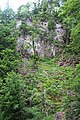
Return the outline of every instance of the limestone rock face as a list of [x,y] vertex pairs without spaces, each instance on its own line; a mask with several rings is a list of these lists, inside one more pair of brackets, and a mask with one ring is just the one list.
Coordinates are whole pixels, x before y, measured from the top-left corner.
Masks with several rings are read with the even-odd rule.
[[57,112],[55,115],[53,120],[65,120],[65,116],[64,112]]
[[[46,42],[44,37],[44,39],[42,39],[39,38],[35,40],[34,43],[35,51],[37,51],[37,55],[41,57],[48,57],[55,56],[58,49],[54,44],[51,44],[50,39],[49,41],[46,37],[47,41]],[[32,37],[28,35],[25,35],[25,39],[23,35],[22,35],[18,37],[17,44],[17,50],[22,54],[28,54],[32,55],[34,54],[34,50],[32,41],[34,41],[30,38]],[[62,37],[62,36],[64,33],[63,28],[62,30],[61,25],[60,23],[56,23],[55,29],[54,33],[55,31],[55,35],[53,35],[53,40],[58,41],[62,43],[63,42]],[[49,37],[48,22],[39,22],[37,26],[42,29],[46,32],[46,35],[47,33]],[[18,27],[20,26],[22,21],[20,20],[18,20],[16,26],[16,28],[20,28]],[[27,23],[27,25],[33,26],[32,25],[31,21],[27,19],[25,22]]]
[[[41,41],[39,38],[37,41],[36,39],[34,43],[35,49],[37,52],[38,56],[43,57],[49,57],[53,55],[54,57],[55,55],[55,47],[53,45],[52,46],[48,40],[45,45],[44,41]],[[33,46],[32,45],[32,41],[30,37],[31,36],[26,36],[24,41],[24,37],[21,35],[22,36],[18,37],[17,44],[17,49],[21,54],[23,50],[23,52],[28,51],[24,54],[26,54],[27,52],[32,55],[34,54]]]
[[16,23],[16,28],[20,28],[18,27],[20,26],[22,21],[21,20],[17,20]]
[[56,23],[55,32],[55,34],[54,39],[60,41],[58,42],[63,42],[63,37],[65,32],[64,31],[62,28],[62,25],[60,23]]

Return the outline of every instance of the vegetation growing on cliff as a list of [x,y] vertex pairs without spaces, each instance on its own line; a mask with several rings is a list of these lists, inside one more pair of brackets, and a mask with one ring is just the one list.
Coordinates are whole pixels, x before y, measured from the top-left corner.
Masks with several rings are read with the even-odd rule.
[[[58,120],[58,117],[65,120],[80,120],[80,54],[79,56],[80,48],[80,22],[79,24],[80,18],[80,0],[58,0],[56,3],[56,0],[42,0],[42,2],[38,1],[38,3],[29,4],[20,6],[16,15],[12,9],[8,8],[3,11],[0,10],[0,120]],[[56,24],[60,23],[64,33],[62,37],[62,41],[55,40],[55,34]],[[36,49],[36,41],[47,47],[44,47],[44,56],[41,57],[38,53],[38,49]],[[21,36],[23,41],[22,40],[20,45],[18,50],[18,44],[17,39]],[[56,51],[55,55],[51,54],[50,50],[49,45],[53,48],[51,49]],[[16,22],[21,20],[21,23],[17,29]],[[25,42],[27,37],[29,38],[30,42]],[[33,50],[33,53],[32,53],[28,50]]]

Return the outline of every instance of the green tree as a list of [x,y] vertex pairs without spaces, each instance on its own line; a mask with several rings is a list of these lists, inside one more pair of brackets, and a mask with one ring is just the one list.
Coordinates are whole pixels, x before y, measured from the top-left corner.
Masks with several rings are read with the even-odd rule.
[[13,72],[9,72],[11,73],[8,73],[6,79],[5,77],[5,82],[4,84],[2,79],[0,82],[0,95],[1,93],[0,98],[0,119],[3,120],[24,120],[23,110],[24,106],[24,98],[23,94],[24,86],[21,78],[20,75]]
[[[80,35],[79,35],[80,29],[79,31],[80,23],[79,25],[80,17],[80,1],[76,0],[67,0],[61,8],[60,11],[59,16],[61,17],[64,29],[67,31],[68,38],[66,42],[68,41],[69,46],[69,50],[73,53],[79,54],[79,49],[80,45],[79,47],[80,44],[79,44]],[[76,39],[76,35],[79,36]]]
[[18,72],[18,67],[20,62],[19,57],[14,50],[8,49],[6,48],[5,50],[1,51],[0,56],[0,77],[2,78],[6,77],[6,74],[11,71],[14,70],[16,72]]
[[[13,13],[12,9],[11,11],[8,9],[10,11],[8,11],[4,10],[1,14],[1,16],[0,20],[1,18],[0,29],[0,77],[2,78],[6,77],[7,72],[9,72],[13,70],[16,72],[17,72],[19,63],[19,56],[17,55],[16,46],[16,42],[18,35],[18,33],[16,29],[16,22],[13,17]],[[8,14],[10,16],[7,16],[7,14]],[[6,14],[6,12],[8,13]],[[10,12],[9,14],[8,12]]]
[[30,6],[32,6],[28,3],[25,5],[23,5],[18,8],[18,10],[17,15],[18,19],[25,20],[28,18],[30,18],[31,13],[30,12]]
[[67,95],[66,93],[64,99],[63,97],[64,103],[63,102],[64,106],[63,108],[65,109],[65,115],[67,120],[78,120],[80,117],[80,78],[79,80],[80,76],[80,64],[77,64],[77,65],[74,71],[74,76],[69,78],[68,82],[67,83],[68,87],[67,85]]
[[10,8],[6,8],[2,13],[2,22],[6,23],[7,22],[8,23],[13,19],[15,18],[15,12]]

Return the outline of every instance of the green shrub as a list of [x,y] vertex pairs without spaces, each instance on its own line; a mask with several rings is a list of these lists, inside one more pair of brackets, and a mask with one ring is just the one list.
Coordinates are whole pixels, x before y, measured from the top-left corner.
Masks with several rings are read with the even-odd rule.
[[7,76],[7,78],[5,78],[5,84],[1,79],[0,86],[0,120],[23,120],[23,113],[24,103],[23,90],[24,88],[20,75],[13,72],[9,73]]

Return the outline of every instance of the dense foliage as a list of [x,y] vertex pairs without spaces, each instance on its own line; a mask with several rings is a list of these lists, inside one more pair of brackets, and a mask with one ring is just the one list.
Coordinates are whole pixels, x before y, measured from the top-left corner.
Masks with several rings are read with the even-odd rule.
[[1,93],[0,98],[0,119],[3,120],[19,120],[24,118],[23,114],[24,98],[23,93],[24,87],[21,79],[19,75],[13,72],[10,72],[5,79],[5,83],[3,83],[2,79],[0,82],[0,95]]
[[[61,120],[80,120],[80,61],[79,63],[80,55],[79,56],[80,48],[80,22],[79,24],[80,18],[80,0],[42,0],[35,3],[23,5],[18,8],[17,14],[15,14],[13,10],[9,8],[7,8],[3,11],[0,10],[0,120],[55,120],[61,117]],[[51,55],[51,58],[44,54],[44,58],[40,57],[36,49],[35,43],[38,39],[44,44],[49,43],[58,49],[56,56]],[[60,45],[62,44],[58,41],[55,41],[54,38],[56,26],[61,21],[62,27],[65,32],[63,39],[62,48]],[[18,48],[17,38],[21,36],[26,42],[26,36],[29,37],[32,44],[23,42],[22,41],[19,51]],[[30,54],[27,50],[31,48],[33,49],[33,54]],[[21,20],[21,24],[17,28],[16,22]],[[44,48],[46,54],[46,48]]]
[[80,26],[80,1],[78,0],[67,0],[62,7],[61,6],[60,13],[59,14],[62,20],[63,26],[64,24],[64,29],[66,29],[68,33],[67,34],[69,33],[70,35],[69,42],[70,40],[69,48],[70,52],[77,54],[79,54],[80,50],[79,52],[80,44],[79,42],[80,36],[79,32],[80,34],[80,28],[79,30]]

